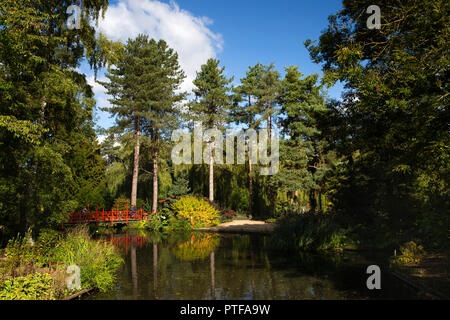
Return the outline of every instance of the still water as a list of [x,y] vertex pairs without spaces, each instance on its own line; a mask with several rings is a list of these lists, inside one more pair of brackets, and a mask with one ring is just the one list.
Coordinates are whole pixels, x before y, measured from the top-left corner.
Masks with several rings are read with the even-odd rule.
[[[127,233],[102,237],[103,240],[110,241],[120,248],[125,261],[120,270],[115,288],[108,292],[91,295],[87,299],[118,300],[136,299],[191,300],[217,299],[222,300],[244,300],[255,299],[259,300],[348,299],[410,299],[415,297],[408,287],[383,272],[383,259],[377,258],[368,259],[361,254],[350,252],[322,255],[314,254],[282,253],[268,249],[268,237],[260,235],[223,235],[199,233],[166,237],[156,234],[141,233],[132,235]],[[367,275],[366,270],[370,264],[378,264],[382,269],[382,290],[369,291],[366,286]]]

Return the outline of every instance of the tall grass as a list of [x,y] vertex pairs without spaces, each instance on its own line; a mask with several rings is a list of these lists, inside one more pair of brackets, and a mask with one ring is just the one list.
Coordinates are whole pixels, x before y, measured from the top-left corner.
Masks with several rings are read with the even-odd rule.
[[345,231],[339,225],[331,216],[322,214],[314,214],[309,213],[305,214],[291,214],[280,219],[273,233],[269,239],[269,246],[274,249],[283,250],[321,251],[328,250],[339,249],[346,245],[347,239]]
[[56,262],[65,266],[76,265],[81,269],[81,283],[83,288],[97,288],[103,291],[110,289],[114,283],[116,270],[123,261],[115,247],[108,243],[97,241],[93,241],[90,237],[87,227],[80,226],[75,228],[68,233],[64,240],[58,243],[54,251],[54,258]]
[[0,260],[0,299],[57,299],[62,298],[70,293],[66,286],[65,279],[69,276],[66,272],[68,266],[77,265],[80,269],[81,283],[82,289],[90,288],[105,291],[113,286],[117,269],[123,261],[117,250],[112,244],[96,241],[90,238],[87,226],[78,226],[63,235],[51,230],[43,230],[34,244],[30,239],[31,230],[25,237],[18,237],[10,240],[5,250],[5,259]]

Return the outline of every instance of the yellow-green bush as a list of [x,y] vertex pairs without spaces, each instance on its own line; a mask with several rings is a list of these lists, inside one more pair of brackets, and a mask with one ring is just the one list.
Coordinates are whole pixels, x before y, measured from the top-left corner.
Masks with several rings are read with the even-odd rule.
[[54,281],[51,275],[47,273],[35,273],[22,277],[18,277],[0,282],[0,300],[51,300],[55,299],[53,287],[53,283]]
[[204,227],[208,227],[216,225],[219,223],[219,212],[211,205],[206,201],[202,199],[197,198],[193,196],[187,196],[181,198],[172,204],[172,208],[176,213],[176,218],[186,220],[190,222],[192,217],[194,223],[194,228]]
[[423,257],[426,253],[423,247],[424,246],[419,245],[413,241],[410,241],[401,246],[400,249],[401,254],[399,256],[393,257],[392,262],[394,262],[394,264],[402,265],[412,263],[417,263],[421,261]]

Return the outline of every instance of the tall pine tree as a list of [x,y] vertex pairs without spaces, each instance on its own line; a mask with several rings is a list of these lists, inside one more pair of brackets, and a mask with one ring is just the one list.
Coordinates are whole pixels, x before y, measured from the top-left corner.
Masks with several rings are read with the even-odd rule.
[[135,207],[137,203],[137,194],[141,137],[142,132],[146,133],[149,137],[153,146],[152,150],[153,164],[153,212],[157,211],[158,195],[158,169],[159,139],[163,136],[168,136],[167,131],[174,126],[180,109],[175,105],[186,96],[182,93],[176,93],[185,76],[178,63],[178,56],[173,50],[169,48],[164,40],[156,41],[145,35],[138,35],[136,39],[129,39],[126,46],[119,55],[120,59],[114,65],[109,67],[106,76],[111,82],[99,82],[108,89],[108,94],[114,97],[109,101],[114,105],[107,110],[117,117],[116,121],[117,125],[111,129],[115,132],[134,132],[134,151],[133,172],[131,196],[131,206]]
[[[249,69],[246,73],[246,77],[241,79],[241,84],[233,90],[235,94],[232,112],[232,119],[238,124],[245,124],[248,129],[257,129],[264,118],[262,116],[264,113],[264,107],[259,98],[261,95],[261,84],[265,71],[264,66],[259,63],[254,66],[249,67]],[[249,206],[248,215],[250,219],[252,218],[253,200],[253,173],[252,171],[253,165],[251,157],[248,157],[249,175]]]
[[281,122],[282,127],[287,139],[283,141],[281,148],[282,168],[278,177],[280,183],[284,189],[292,194],[298,194],[298,190],[303,190],[309,192],[311,209],[314,211],[317,207],[318,193],[321,178],[323,178],[326,167],[323,155],[323,144],[321,140],[321,133],[318,124],[318,116],[327,110],[325,104],[324,99],[320,91],[321,87],[317,85],[318,75],[311,75],[303,78],[303,74],[299,71],[297,66],[290,66],[286,68],[286,74],[281,83],[281,91],[279,99],[281,107],[281,111],[284,116]]
[[[231,106],[231,98],[228,93],[230,90],[229,85],[233,79],[227,78],[224,74],[225,67],[219,68],[219,60],[210,58],[205,64],[201,66],[201,71],[197,72],[197,76],[193,83],[196,87],[192,90],[195,95],[195,100],[189,103],[189,115],[191,120],[201,122],[209,129],[216,129],[223,130],[229,118],[229,113]],[[214,200],[214,153],[215,145],[214,141],[209,141],[209,200],[212,204]]]

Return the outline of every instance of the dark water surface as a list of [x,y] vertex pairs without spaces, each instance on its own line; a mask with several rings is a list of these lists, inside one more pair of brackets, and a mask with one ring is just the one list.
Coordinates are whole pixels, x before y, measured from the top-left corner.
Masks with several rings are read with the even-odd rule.
[[[103,238],[116,244],[120,249],[125,260],[118,274],[118,280],[115,288],[108,292],[91,295],[88,299],[116,300],[139,299],[151,300],[155,299],[174,300],[206,300],[210,299],[227,300],[254,299],[258,300],[349,299],[415,299],[414,293],[402,283],[383,272],[383,259],[375,258],[368,259],[361,254],[352,252],[336,253],[326,255],[293,253],[289,254],[272,251],[267,248],[268,237],[259,235],[221,235],[197,233],[191,235],[164,237],[160,235],[142,233],[137,235],[124,234],[107,236]],[[371,263],[380,265],[382,272],[382,289],[373,291],[367,289],[366,284],[367,277],[366,270]]]

